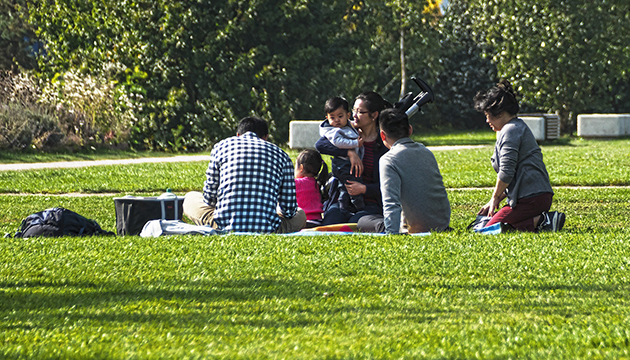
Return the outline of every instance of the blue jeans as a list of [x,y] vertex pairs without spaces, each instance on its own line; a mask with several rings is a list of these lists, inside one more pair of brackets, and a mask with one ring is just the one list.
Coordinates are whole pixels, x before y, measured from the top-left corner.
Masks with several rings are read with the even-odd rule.
[[343,223],[358,223],[358,220],[367,215],[382,215],[382,209],[377,203],[367,202],[363,210],[353,213],[346,210],[340,208],[339,203],[333,204],[326,212],[322,221],[322,225],[327,225]]
[[362,183],[362,178],[353,176],[351,173],[351,164],[349,160],[345,158],[335,157],[332,160],[332,173],[339,181],[339,188],[340,192],[339,199],[339,203],[342,209],[352,211],[361,211],[365,206],[363,194],[352,196],[348,193],[345,185],[347,181],[354,181]]

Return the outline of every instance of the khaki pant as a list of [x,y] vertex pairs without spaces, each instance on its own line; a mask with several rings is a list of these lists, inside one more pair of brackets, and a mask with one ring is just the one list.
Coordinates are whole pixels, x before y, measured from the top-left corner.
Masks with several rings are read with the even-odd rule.
[[[205,203],[202,192],[193,191],[186,194],[183,203],[183,213],[197,225],[211,225],[212,228],[219,229],[213,217],[215,208]],[[276,233],[289,233],[299,231],[305,227],[306,223],[306,214],[300,207],[293,218],[285,218],[281,216],[281,222],[280,226],[276,231]]]

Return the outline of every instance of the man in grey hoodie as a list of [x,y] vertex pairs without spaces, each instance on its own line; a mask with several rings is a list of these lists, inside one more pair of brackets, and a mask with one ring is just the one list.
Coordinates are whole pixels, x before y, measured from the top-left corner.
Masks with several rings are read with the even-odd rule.
[[360,218],[358,225],[360,230],[396,234],[406,231],[410,233],[417,233],[433,231],[443,231],[449,229],[451,208],[435,156],[423,144],[417,143],[409,138],[412,132],[407,115],[399,109],[385,109],[380,116],[380,135],[386,147],[390,149],[381,159],[379,165],[380,175],[380,186],[383,199],[383,212],[382,221],[376,221],[376,215],[368,219]]

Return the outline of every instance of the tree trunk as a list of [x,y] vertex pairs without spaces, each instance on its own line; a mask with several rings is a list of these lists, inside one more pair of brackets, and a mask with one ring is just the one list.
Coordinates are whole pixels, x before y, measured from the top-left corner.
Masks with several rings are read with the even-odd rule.
[[406,73],[405,58],[404,35],[404,30],[401,26],[400,33],[400,51],[401,73],[401,83],[400,98],[401,98],[405,95],[407,78]]

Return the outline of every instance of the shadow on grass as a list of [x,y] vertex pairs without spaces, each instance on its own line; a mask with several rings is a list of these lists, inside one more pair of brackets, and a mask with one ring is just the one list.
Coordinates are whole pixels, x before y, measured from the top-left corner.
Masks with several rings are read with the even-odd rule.
[[[554,284],[517,285],[477,284],[441,284],[440,280],[407,284],[406,288],[417,288],[412,299],[404,288],[392,296],[390,287],[367,293],[349,288],[332,289],[328,286],[314,282],[271,279],[243,279],[214,282],[191,282],[166,284],[167,289],[125,286],[116,284],[74,283],[53,284],[42,281],[2,282],[0,287],[4,290],[0,307],[5,330],[38,328],[53,329],[87,319],[102,323],[154,323],[179,327],[205,328],[210,324],[229,327],[237,325],[252,327],[281,328],[314,326],[333,317],[347,315],[358,317],[369,314],[384,321],[402,319],[417,322],[431,322],[443,317],[471,318],[481,314],[536,313],[542,316],[587,316],[593,313],[587,302],[606,299],[607,306],[625,305],[629,286],[613,285],[576,285]],[[434,301],[435,297],[458,298],[456,303],[445,305]],[[490,307],[480,298],[503,299]],[[582,305],[575,307],[576,301]]]

